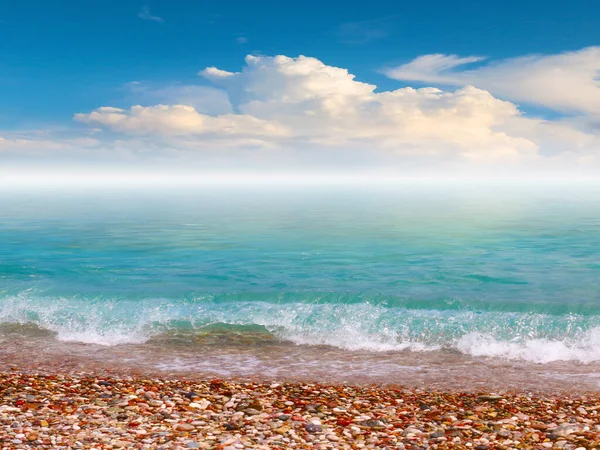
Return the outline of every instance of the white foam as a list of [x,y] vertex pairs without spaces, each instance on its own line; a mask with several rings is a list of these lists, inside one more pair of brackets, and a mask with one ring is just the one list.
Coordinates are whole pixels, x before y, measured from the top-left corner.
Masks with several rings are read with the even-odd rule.
[[556,361],[577,361],[585,363],[600,361],[600,318],[575,316],[561,317],[515,313],[493,313],[477,314],[466,311],[445,311],[411,310],[381,306],[368,303],[319,303],[317,298],[313,303],[227,302],[207,302],[204,298],[197,301],[175,302],[159,299],[148,299],[141,301],[112,301],[108,299],[61,298],[37,297],[31,292],[25,291],[18,295],[0,299],[0,323],[33,324],[56,333],[56,338],[61,341],[110,346],[128,344],[141,344],[158,334],[183,324],[191,330],[200,329],[209,324],[254,325],[263,326],[277,337],[301,345],[318,345],[331,346],[351,351],[388,352],[405,350],[417,352],[433,351],[445,348],[454,348],[467,355],[522,360],[538,363],[550,363]]
[[114,332],[102,333],[90,331],[64,331],[60,330],[57,334],[56,338],[60,341],[67,342],[74,342],[106,346],[111,346],[127,344],[142,344],[148,341],[149,336],[139,333],[127,331],[121,332]]
[[0,306],[0,323],[29,324],[33,323],[41,328],[54,332],[57,340],[65,342],[76,342],[108,346],[127,344],[137,344],[146,342],[152,335],[147,325],[153,322],[148,312],[144,311],[126,315],[127,320],[117,318],[131,305],[117,305],[110,301],[95,304],[77,299],[61,298],[39,298],[26,291],[15,296],[2,299]]
[[383,336],[375,334],[367,334],[361,333],[357,330],[342,329],[333,331],[313,332],[313,333],[291,330],[285,330],[275,333],[281,338],[292,342],[299,345],[321,345],[332,346],[351,351],[361,351],[384,352],[409,350],[412,351],[433,351],[441,349],[441,345],[428,345],[422,342],[406,341],[400,341],[396,338],[392,336]]
[[388,308],[377,306],[367,303],[357,304],[298,304],[290,305],[286,308],[271,308],[258,314],[253,314],[252,318],[254,322],[264,326],[281,339],[290,341],[300,345],[321,345],[332,346],[351,351],[369,351],[382,352],[407,350],[418,351],[431,351],[440,349],[440,345],[433,345],[411,339],[407,336],[406,329],[402,330],[395,329],[393,325],[393,318]]
[[549,363],[557,361],[575,361],[586,363],[600,361],[600,327],[595,327],[575,339],[554,340],[548,339],[529,339],[518,342],[498,340],[492,336],[476,332],[468,333],[458,340],[456,346],[460,352],[473,356],[481,356],[523,360],[536,363]]

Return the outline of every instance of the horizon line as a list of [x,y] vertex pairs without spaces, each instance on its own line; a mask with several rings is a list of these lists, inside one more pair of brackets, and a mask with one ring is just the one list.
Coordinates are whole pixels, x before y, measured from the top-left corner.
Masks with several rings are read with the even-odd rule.
[[508,183],[541,183],[562,184],[566,183],[585,184],[600,184],[598,176],[582,174],[548,172],[542,173],[485,174],[461,173],[450,174],[432,173],[414,173],[338,172],[248,172],[195,172],[169,173],[153,171],[93,171],[76,173],[70,172],[10,171],[0,169],[0,185],[16,186],[23,185],[33,187],[37,185],[56,186],[101,186],[105,185],[122,186],[170,185],[174,186],[209,185],[237,185],[241,184],[262,185],[288,185],[301,184],[308,185],[367,184],[379,185],[413,183]]

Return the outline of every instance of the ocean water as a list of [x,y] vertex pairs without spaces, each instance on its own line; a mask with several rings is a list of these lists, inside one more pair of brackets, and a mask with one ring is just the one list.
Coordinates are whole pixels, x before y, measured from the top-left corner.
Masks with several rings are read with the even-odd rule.
[[517,370],[515,381],[529,370],[548,377],[575,372],[594,383],[600,367],[600,188],[593,186],[484,185],[409,183],[377,186],[198,186],[186,189],[169,188],[4,190],[0,195],[0,342],[5,365],[22,357],[22,349],[47,364],[63,357],[93,360],[98,364],[130,364],[150,369],[227,375],[349,377],[377,377],[402,384],[425,372],[427,379],[480,370],[480,379],[492,377],[491,372]]

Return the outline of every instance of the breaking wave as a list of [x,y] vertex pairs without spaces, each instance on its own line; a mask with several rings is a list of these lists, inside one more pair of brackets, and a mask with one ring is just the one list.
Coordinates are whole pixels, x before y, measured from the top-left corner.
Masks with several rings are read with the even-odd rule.
[[[142,344],[152,339],[174,339],[207,344],[210,340],[194,340],[193,336],[232,335],[246,337],[248,342],[286,341],[301,345],[321,345],[337,347],[350,351],[370,351],[374,352],[407,351],[419,352],[446,349],[474,356],[524,360],[536,363],[549,363],[555,361],[577,361],[585,363],[600,361],[600,315],[552,314],[500,311],[477,311],[454,309],[418,309],[371,302],[328,302],[317,296],[293,301],[247,301],[209,296],[176,300],[158,299],[121,299],[78,297],[58,297],[36,296],[34,292],[26,291],[0,300],[0,342],[15,333],[14,325],[50,331],[57,340],[108,346],[128,344]],[[53,338],[45,334],[36,333],[37,338]]]

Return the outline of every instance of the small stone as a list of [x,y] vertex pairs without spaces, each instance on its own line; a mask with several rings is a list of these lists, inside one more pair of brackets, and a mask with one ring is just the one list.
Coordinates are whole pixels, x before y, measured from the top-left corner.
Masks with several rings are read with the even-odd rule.
[[482,395],[478,397],[477,398],[478,401],[489,401],[494,402],[500,400],[504,398],[503,396],[495,395],[491,394],[493,395]]
[[287,433],[291,430],[291,427],[288,425],[282,425],[284,426],[280,427],[275,430],[278,434],[283,435]]
[[498,437],[499,436],[505,438],[507,438],[511,436],[511,431],[502,429],[497,432]]
[[187,448],[196,449],[200,448],[199,444],[197,442],[193,441],[188,441],[186,444],[186,446]]
[[191,431],[195,429],[195,427],[190,424],[184,423],[180,423],[174,426],[174,428],[178,431]]
[[205,410],[211,403],[211,402],[205,399],[203,399],[199,402],[193,402],[189,404],[190,407],[198,409]]
[[259,401],[255,400],[249,405],[247,406],[250,408],[255,409],[259,411],[262,411],[263,408],[261,403]]
[[312,433],[318,433],[322,431],[322,426],[320,425],[315,424],[311,423],[309,423],[304,426],[304,427],[307,432]]
[[385,427],[383,423],[379,420],[368,420],[364,422],[365,427],[366,426],[375,429],[384,429]]

